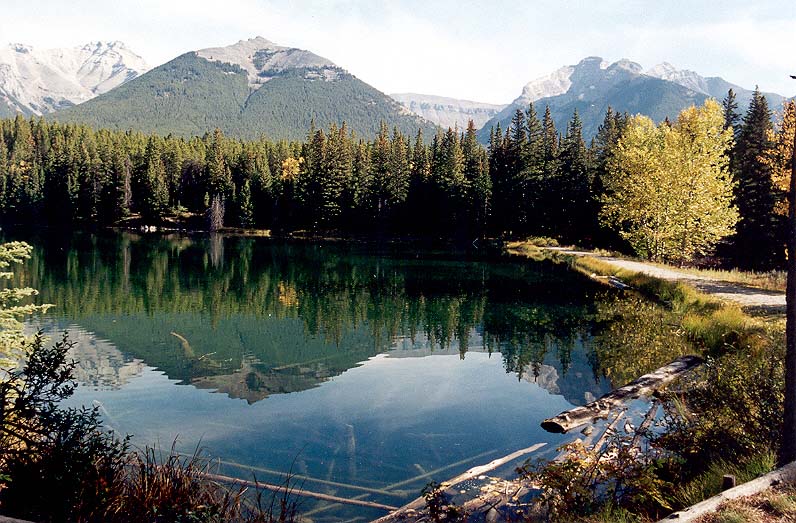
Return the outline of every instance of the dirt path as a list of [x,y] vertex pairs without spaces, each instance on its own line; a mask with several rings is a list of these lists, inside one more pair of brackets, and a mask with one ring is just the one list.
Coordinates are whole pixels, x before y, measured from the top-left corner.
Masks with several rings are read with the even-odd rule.
[[560,247],[545,247],[546,250],[577,256],[590,256],[611,264],[619,268],[644,274],[670,281],[684,281],[705,293],[726,300],[735,302],[743,306],[770,313],[785,312],[785,293],[757,289],[739,284],[686,273],[672,268],[663,268],[644,262],[634,261],[608,256],[600,256],[587,251],[582,251]]

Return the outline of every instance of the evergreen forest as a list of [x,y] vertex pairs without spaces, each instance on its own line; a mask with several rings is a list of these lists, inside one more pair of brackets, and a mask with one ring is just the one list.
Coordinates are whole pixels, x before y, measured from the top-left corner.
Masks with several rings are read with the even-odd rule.
[[[789,101],[776,118],[758,90],[745,114],[739,114],[732,90],[720,104],[711,100],[659,125],[608,109],[596,135],[587,145],[577,111],[564,129],[556,129],[548,107],[540,116],[533,105],[515,112],[508,129],[492,128],[486,148],[478,142],[474,126],[411,136],[382,122],[374,140],[360,138],[344,123],[321,129],[312,124],[303,141],[242,140],[225,137],[221,130],[190,138],[101,129],[20,116],[0,121],[0,219],[3,223],[82,227],[125,225],[190,226],[210,230],[231,227],[268,229],[278,233],[296,232],[420,236],[472,242],[476,238],[544,236],[586,245],[624,249],[652,259],[682,262],[718,254],[730,264],[749,269],[772,269],[784,263],[783,223],[796,105]],[[683,223],[664,223],[658,231],[651,224],[663,223],[655,213],[678,214],[672,210],[693,201]],[[716,227],[679,254],[670,244],[700,234],[711,223]],[[637,198],[622,200],[634,188]],[[682,191],[672,189],[683,181]]]

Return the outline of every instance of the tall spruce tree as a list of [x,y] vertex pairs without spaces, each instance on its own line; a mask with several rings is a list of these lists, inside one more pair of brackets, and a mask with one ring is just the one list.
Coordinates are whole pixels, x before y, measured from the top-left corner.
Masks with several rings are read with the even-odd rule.
[[491,195],[491,181],[488,170],[488,160],[485,152],[478,142],[474,122],[470,119],[462,143],[462,151],[464,159],[464,176],[468,189],[465,207],[469,210],[468,227],[473,234],[480,236],[484,234],[488,218]]
[[724,129],[733,129],[733,134],[734,138],[737,138],[740,128],[739,124],[741,119],[740,113],[738,111],[738,104],[736,100],[736,95],[733,89],[731,87],[722,102],[722,106],[724,118]]
[[560,206],[553,214],[556,218],[558,229],[558,234],[569,240],[581,239],[593,236],[592,224],[596,222],[596,217],[589,215],[595,210],[591,197],[591,181],[589,175],[589,169],[587,152],[582,135],[582,123],[576,109],[567,127],[567,133],[560,143],[558,156],[559,172],[557,177],[556,192],[559,196],[556,203]]
[[616,112],[609,106],[604,118],[592,143],[592,150],[591,154],[593,158],[591,192],[592,209],[589,213],[597,220],[591,224],[592,230],[595,237],[595,243],[602,245],[621,246],[621,240],[614,230],[600,226],[599,219],[603,199],[605,195],[605,181],[615,160],[617,147],[627,122],[626,116]]
[[143,173],[142,193],[140,197],[139,208],[142,218],[146,222],[159,222],[168,207],[168,186],[165,168],[161,157],[162,145],[159,137],[151,136],[147,144],[144,163],[145,169]]
[[735,262],[739,267],[747,269],[766,270],[781,266],[784,260],[784,248],[782,231],[783,223],[776,213],[775,208],[777,199],[773,182],[771,165],[766,160],[773,150],[771,112],[765,97],[756,89],[749,107],[743,119],[737,140],[734,175],[736,180],[735,199],[740,216],[736,234],[733,240]]
[[521,204],[521,213],[525,232],[536,234],[542,234],[539,217],[544,208],[542,200],[543,192],[544,158],[544,130],[542,124],[539,120],[532,102],[526,114],[527,142],[523,152],[523,167],[522,182],[524,186],[523,197]]

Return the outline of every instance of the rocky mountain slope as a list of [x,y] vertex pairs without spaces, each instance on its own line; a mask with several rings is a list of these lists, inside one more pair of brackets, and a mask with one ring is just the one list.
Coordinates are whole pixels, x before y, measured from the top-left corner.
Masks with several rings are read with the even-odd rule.
[[[752,98],[753,91],[729,82],[719,77],[703,77],[694,71],[686,70],[679,70],[668,62],[664,62],[646,71],[646,75],[670,81],[711,97],[715,98],[720,101],[726,96],[729,89],[733,89],[740,110],[745,110]],[[765,92],[764,94],[772,110],[780,109],[785,98],[780,94]]]
[[437,96],[412,93],[400,93],[390,95],[405,108],[413,113],[446,129],[453,128],[466,129],[469,119],[473,121],[476,128],[480,128],[506,106]]
[[184,54],[113,90],[81,105],[63,110],[56,115],[59,120],[88,123],[95,126],[121,129],[132,128],[165,134],[200,135],[217,127],[226,134],[243,138],[254,138],[264,134],[273,139],[303,139],[314,120],[316,127],[324,128],[345,121],[359,136],[370,137],[376,135],[381,121],[412,135],[421,127],[427,133],[436,132],[432,124],[410,113],[389,97],[328,60],[308,51],[280,46],[258,36],[226,47],[204,49]]
[[121,41],[109,42],[92,42],[75,48],[41,49],[22,44],[13,44],[0,48],[0,115],[7,116],[20,112],[26,115],[39,115],[84,102],[146,72],[148,67],[144,60],[126,47]]
[[[736,92],[740,111],[744,111],[753,92],[716,77],[705,78],[692,71],[679,70],[667,63],[660,64],[646,71],[637,63],[624,59],[610,64],[599,57],[588,57],[573,65],[563,67],[550,74],[532,81],[525,85],[520,96],[486,123],[479,133],[479,138],[484,144],[488,141],[490,130],[499,123],[502,130],[506,129],[517,109],[527,110],[532,101],[540,119],[548,105],[558,131],[564,134],[574,111],[577,110],[583,123],[583,135],[587,140],[595,135],[609,106],[617,111],[632,114],[644,114],[656,121],[662,121],[665,117],[675,118],[682,109],[694,104],[702,104],[707,97],[723,99],[731,87]],[[772,93],[765,93],[772,109],[777,110],[785,98]]]

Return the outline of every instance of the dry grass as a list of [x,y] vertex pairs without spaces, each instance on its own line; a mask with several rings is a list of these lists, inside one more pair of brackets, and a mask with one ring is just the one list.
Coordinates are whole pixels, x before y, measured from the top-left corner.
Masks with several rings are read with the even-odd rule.
[[202,456],[198,447],[193,455],[185,456],[176,452],[174,446],[165,454],[160,448],[148,447],[131,455],[119,489],[120,495],[111,500],[105,519],[112,522],[152,521],[229,522],[252,523],[287,522],[298,520],[298,505],[293,497],[289,476],[283,493],[264,497],[260,488],[250,494],[245,487],[231,488],[208,479],[207,475],[214,472],[215,462]]
[[784,292],[786,284],[786,271],[770,271],[766,272],[744,271],[736,269],[729,270],[713,269],[705,269],[685,267],[672,267],[664,264],[656,263],[652,264],[662,268],[673,269],[692,275],[731,283],[735,283],[764,290]]
[[756,495],[737,499],[723,503],[716,512],[699,518],[698,523],[788,523],[796,522],[796,489],[792,486],[774,487]]

